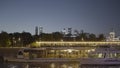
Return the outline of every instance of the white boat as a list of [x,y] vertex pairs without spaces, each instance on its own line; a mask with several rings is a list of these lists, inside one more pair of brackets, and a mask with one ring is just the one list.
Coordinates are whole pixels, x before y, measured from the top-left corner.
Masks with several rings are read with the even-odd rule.
[[[80,64],[80,66],[88,66],[86,65],[90,66],[88,65],[94,65],[92,66],[99,65],[97,66],[102,65],[109,65],[107,66],[114,65],[120,65],[120,59],[119,54],[120,56],[120,50],[118,50],[114,48],[110,47],[111,48],[104,48],[98,49],[100,48],[96,49],[94,52],[88,53],[93,56],[92,57],[86,58],[81,59]],[[94,56],[95,56],[95,57],[94,58]],[[96,58],[96,56],[97,56],[97,57]]]

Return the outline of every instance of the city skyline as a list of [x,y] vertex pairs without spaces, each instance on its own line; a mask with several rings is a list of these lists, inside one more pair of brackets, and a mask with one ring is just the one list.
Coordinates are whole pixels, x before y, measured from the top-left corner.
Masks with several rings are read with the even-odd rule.
[[38,26],[43,27],[44,32],[51,32],[60,31],[65,28],[73,28],[73,30],[76,29],[80,31],[80,30],[84,30],[86,32],[98,34],[102,33],[104,34],[108,34],[112,29],[112,28],[118,33],[116,34],[120,34],[119,27],[120,29],[120,23],[119,25],[120,19],[120,4],[119,6],[120,1],[118,0],[19,0],[21,1],[13,0],[0,0],[0,31],[3,31],[1,30],[11,33],[16,32],[20,32],[25,31],[35,34],[35,27]]

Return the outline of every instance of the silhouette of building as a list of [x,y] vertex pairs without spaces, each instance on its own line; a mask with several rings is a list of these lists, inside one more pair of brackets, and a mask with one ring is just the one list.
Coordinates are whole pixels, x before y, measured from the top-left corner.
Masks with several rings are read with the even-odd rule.
[[38,26],[36,26],[35,29],[35,35],[38,35]]
[[35,28],[35,35],[41,35],[39,34],[43,33],[43,27],[39,27],[39,29],[37,25]]
[[68,28],[68,34],[71,35],[72,35],[72,28]]

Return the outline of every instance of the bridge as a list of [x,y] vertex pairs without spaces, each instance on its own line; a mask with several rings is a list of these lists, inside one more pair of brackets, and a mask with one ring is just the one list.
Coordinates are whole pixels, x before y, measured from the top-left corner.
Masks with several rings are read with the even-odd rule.
[[78,46],[82,45],[87,46],[96,46],[103,45],[101,46],[108,45],[112,45],[117,46],[115,45],[120,45],[120,42],[77,42],[79,41],[75,42],[71,41],[73,42],[68,41],[70,42],[64,41],[50,41],[52,42],[48,41],[49,42],[45,41],[39,41],[41,42],[36,42],[37,44],[37,46],[57,46],[55,47],[60,46],[73,46],[77,45]]

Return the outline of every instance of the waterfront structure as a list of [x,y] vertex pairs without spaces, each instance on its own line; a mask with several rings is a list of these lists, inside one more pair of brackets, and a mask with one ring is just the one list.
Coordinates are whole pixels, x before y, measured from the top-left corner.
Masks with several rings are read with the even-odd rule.
[[36,42],[36,44],[39,44],[35,46],[38,47],[43,47],[41,46],[45,47],[49,46],[47,47],[54,47],[52,46],[59,47],[74,47],[87,46],[85,47],[90,46],[106,46],[107,45],[112,46],[116,45],[117,46],[118,45],[119,47],[120,43],[120,42],[115,41],[113,42],[94,42],[96,41],[92,42],[93,41],[89,42],[84,42],[86,41],[81,42],[77,41],[79,42],[75,42],[71,41],[72,42],[68,41],[70,42],[60,41],[53,42],[47,41],[49,42],[45,41],[40,41],[42,42]]
[[75,59],[90,58],[107,58],[105,57],[110,58],[120,58],[120,50],[107,46],[98,46],[84,47],[80,46],[82,47],[48,47],[36,48],[32,48],[24,49],[24,54],[23,52],[24,58],[25,59],[31,59],[46,58],[60,58],[58,59],[63,58]]
[[[37,58],[35,59],[40,58],[70,58],[74,59],[89,58],[104,58],[106,56],[109,58],[120,58],[120,52],[118,44],[119,46],[120,44],[120,42],[37,42],[38,44],[36,48],[32,48],[24,49],[23,52],[24,58],[27,58],[27,60],[29,56],[30,59]],[[110,55],[105,55],[108,54]]]
[[80,68],[85,67],[85,68],[90,66],[94,66],[94,65],[98,68],[99,68],[100,65],[101,67],[100,68],[102,67],[101,65],[107,66],[112,67],[110,66],[115,66],[120,65],[120,50],[114,47],[105,47],[103,48],[97,48],[96,50],[89,53],[90,55],[90,57],[88,58],[82,59],[80,62]]
[[[56,59],[65,58],[74,59],[89,58],[105,58],[107,55],[107,58],[120,58],[120,52],[118,44],[119,45],[120,45],[120,41],[119,43],[118,40],[116,42],[115,32],[110,32],[110,35],[108,40],[110,41],[108,42],[95,42],[91,41],[93,42],[77,41],[78,42],[74,41],[69,42],[61,41],[56,41],[52,42],[48,41],[50,42],[46,41],[47,42],[43,41],[37,42],[36,41],[37,45],[27,49],[19,50],[22,52],[18,52],[19,54],[17,55],[23,55],[22,57],[25,59],[31,59],[46,58],[58,58]],[[72,33],[72,29],[70,28],[69,27],[68,32],[66,35],[66,30],[64,28],[63,34],[68,37],[72,37],[71,35]],[[42,31],[42,28],[39,29],[41,34]],[[21,56],[18,56],[18,58],[21,58]],[[67,36],[67,34],[68,34],[70,35]],[[83,30],[82,33],[84,33]]]

